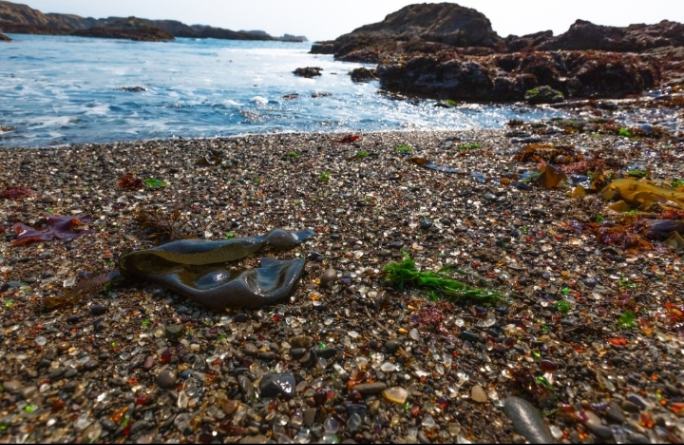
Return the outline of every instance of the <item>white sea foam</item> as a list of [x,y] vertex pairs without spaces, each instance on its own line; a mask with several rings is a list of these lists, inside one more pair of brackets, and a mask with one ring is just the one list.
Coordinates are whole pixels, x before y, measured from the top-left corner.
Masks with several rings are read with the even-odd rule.
[[264,106],[268,105],[269,101],[268,99],[262,96],[256,96],[252,98],[251,97],[251,102],[257,105],[258,106]]

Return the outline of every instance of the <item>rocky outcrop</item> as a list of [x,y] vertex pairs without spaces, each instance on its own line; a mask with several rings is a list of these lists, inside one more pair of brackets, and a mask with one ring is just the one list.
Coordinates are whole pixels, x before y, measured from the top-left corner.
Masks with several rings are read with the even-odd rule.
[[337,60],[379,63],[377,74],[384,89],[393,92],[442,99],[482,101],[524,101],[526,94],[531,102],[553,102],[564,98],[619,97],[640,93],[664,83],[678,88],[684,84],[684,25],[669,20],[652,25],[632,25],[625,28],[602,26],[579,20],[564,34],[555,37],[552,31],[502,38],[494,32],[488,19],[479,12],[450,3],[411,5],[391,14],[382,22],[362,27],[333,41],[315,42],[311,53],[334,54]]
[[651,25],[639,24],[623,28],[597,25],[583,20],[577,20],[567,32],[556,37],[552,37],[538,44],[536,48],[542,50],[598,50],[616,52],[643,52],[651,49],[672,46],[684,46],[684,24],[665,20],[657,24]]
[[303,68],[297,68],[293,73],[295,76],[307,78],[312,78],[321,76],[323,69],[319,67],[305,67]]
[[361,67],[354,70],[350,72],[350,76],[353,82],[361,83],[362,82],[368,82],[373,81],[378,79],[376,70],[372,70],[367,68]]
[[359,28],[331,42],[319,42],[312,47],[312,53],[334,53],[340,60],[369,61],[379,61],[384,53],[415,52],[431,44],[440,48],[455,47],[464,48],[473,47],[496,48],[503,46],[503,41],[493,30],[488,18],[476,10],[449,3],[411,5],[387,16],[384,21]]
[[553,37],[553,31],[543,31],[541,32],[535,33],[523,36],[510,36],[505,39],[506,49],[510,52],[528,51],[533,50]]
[[145,21],[133,17],[126,19],[117,19],[105,24],[96,26],[86,29],[74,31],[72,35],[87,37],[126,39],[137,41],[150,41],[154,42],[169,41],[176,39],[173,35],[157,27],[150,25]]
[[[0,0],[0,29],[10,32],[34,34],[75,35],[99,37],[130,38],[137,40],[172,40],[168,37],[210,38],[234,40],[275,40],[293,42],[302,42],[307,40],[302,36],[286,35],[282,37],[273,37],[263,31],[234,31],[226,29],[201,25],[194,25],[190,26],[178,21],[170,20],[151,20],[136,18],[127,18],[113,17],[101,19],[88,18],[67,14],[45,14],[28,6]],[[126,26],[121,26],[122,21],[132,20],[136,22],[136,29]]]
[[12,40],[12,39],[4,34],[0,31],[0,41],[8,42]]
[[521,101],[533,88],[547,86],[562,93],[566,98],[617,97],[640,93],[645,89],[654,87],[660,80],[661,74],[656,61],[648,57],[597,52],[560,51],[505,54],[481,57],[417,56],[407,61],[379,65],[377,72],[383,89],[394,92],[417,96],[472,101]]

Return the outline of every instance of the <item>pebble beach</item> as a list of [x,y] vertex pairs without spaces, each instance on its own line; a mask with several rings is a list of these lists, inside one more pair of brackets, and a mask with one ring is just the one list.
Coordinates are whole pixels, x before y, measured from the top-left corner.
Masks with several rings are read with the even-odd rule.
[[[504,402],[515,396],[530,402],[528,415],[546,425],[536,433],[564,443],[655,443],[684,441],[684,374],[682,370],[684,314],[681,248],[666,242],[614,243],[596,234],[596,225],[621,225],[621,216],[597,193],[579,194],[573,182],[587,181],[588,171],[549,188],[536,182],[537,163],[516,155],[532,144],[561,149],[566,157],[602,160],[616,179],[641,172],[659,184],[684,178],[681,139],[571,130],[555,122],[516,124],[499,131],[263,135],[221,139],[167,140],[41,149],[3,149],[0,153],[0,190],[15,190],[0,200],[0,361],[0,442],[235,443],[526,442]],[[113,271],[122,255],[155,246],[168,238],[223,239],[265,234],[276,228],[315,231],[315,237],[293,251],[276,255],[306,259],[305,274],[289,301],[255,311],[212,312],[159,287],[142,282],[98,289],[51,309],[44,304],[76,286],[85,275]],[[399,289],[386,282],[385,266],[409,255],[422,271],[454,270],[463,281],[504,295],[496,304],[469,304],[437,299],[418,288]],[[16,223],[36,227],[49,215],[79,216],[83,222],[78,238],[14,246]]]

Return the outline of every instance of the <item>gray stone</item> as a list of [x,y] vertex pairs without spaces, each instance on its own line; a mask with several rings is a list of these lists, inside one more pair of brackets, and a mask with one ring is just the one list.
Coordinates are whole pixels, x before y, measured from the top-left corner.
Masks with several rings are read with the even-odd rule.
[[167,339],[175,341],[179,339],[184,335],[185,331],[185,326],[178,324],[173,325],[169,325],[165,326],[165,332]]
[[517,397],[509,397],[504,402],[503,411],[512,421],[515,431],[526,438],[529,442],[535,444],[556,443],[547,425],[538,409],[528,402]]
[[9,380],[11,381],[6,381],[2,384],[5,391],[13,395],[20,395],[23,389],[23,385],[19,381],[15,380]]
[[263,377],[259,385],[260,391],[260,396],[263,398],[274,398],[281,395],[288,398],[292,397],[295,393],[296,381],[294,375],[290,373],[284,373],[282,374],[270,374]]
[[177,384],[177,376],[174,371],[167,369],[163,369],[157,377],[157,382],[160,387],[166,389],[170,389],[174,388]]
[[338,279],[338,275],[336,270],[334,269],[330,269],[325,271],[322,275],[320,279],[320,286],[324,288],[327,287],[331,286],[336,283]]
[[382,393],[387,387],[386,383],[378,382],[376,383],[364,384],[356,385],[353,389],[363,395],[366,396],[374,395]]

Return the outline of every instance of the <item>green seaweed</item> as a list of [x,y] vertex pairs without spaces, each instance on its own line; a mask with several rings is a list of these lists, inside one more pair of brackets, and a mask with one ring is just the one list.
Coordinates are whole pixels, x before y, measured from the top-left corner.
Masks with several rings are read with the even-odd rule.
[[330,182],[331,178],[331,173],[328,171],[323,171],[325,172],[320,173],[319,178],[320,181],[327,184],[328,183]]
[[538,104],[547,103],[553,103],[562,102],[565,98],[562,92],[554,89],[547,85],[543,85],[529,90],[525,94],[525,100],[529,103],[534,105]]
[[623,329],[633,329],[636,325],[637,316],[634,312],[630,311],[626,311],[619,317],[618,322],[619,327]]
[[408,144],[402,143],[403,144],[399,144],[395,149],[396,154],[404,155],[410,155],[414,153],[414,147]]
[[297,160],[301,158],[303,154],[297,151],[291,151],[286,154],[287,158],[291,160]]
[[558,311],[564,315],[566,315],[570,312],[572,308],[571,303],[564,299],[559,301],[556,304],[556,308]]
[[648,176],[648,172],[644,170],[640,169],[632,169],[627,172],[627,176],[640,179],[645,178]]
[[144,180],[144,183],[145,187],[153,190],[157,190],[166,188],[168,185],[166,181],[156,178],[148,178]]
[[454,108],[459,106],[459,102],[457,100],[453,99],[445,99],[438,102],[438,106],[445,108]]
[[682,187],[684,187],[684,179],[674,179],[672,182],[672,188],[674,189],[678,189]]
[[236,233],[231,231],[232,232],[226,232],[224,238],[226,240],[231,240],[236,238]]
[[444,299],[460,303],[492,304],[500,301],[504,297],[498,292],[486,289],[477,288],[463,282],[454,279],[442,273],[420,271],[412,257],[406,254],[401,262],[390,263],[384,269],[385,276],[389,283],[398,289],[415,288],[426,290],[432,298]]
[[623,128],[625,127],[618,129],[618,135],[622,137],[631,138],[634,136],[629,128]]
[[482,146],[480,143],[476,142],[471,142],[469,143],[465,143],[458,146],[458,151],[461,152],[465,152],[479,150]]
[[371,155],[370,154],[368,151],[364,150],[360,150],[355,154],[354,158],[358,160],[362,160],[367,158]]

